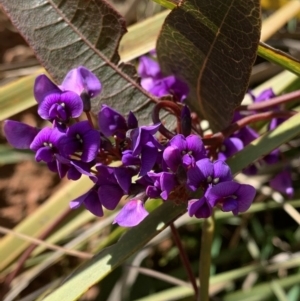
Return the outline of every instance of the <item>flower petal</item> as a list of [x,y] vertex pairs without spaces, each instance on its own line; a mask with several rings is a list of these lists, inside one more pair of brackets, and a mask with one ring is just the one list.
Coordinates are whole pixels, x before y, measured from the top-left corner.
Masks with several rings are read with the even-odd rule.
[[158,151],[157,148],[151,145],[147,145],[147,144],[143,146],[141,153],[141,167],[140,171],[139,176],[143,176],[147,174],[153,167],[156,161],[158,155]]
[[4,133],[6,138],[10,144],[14,147],[18,149],[29,149],[32,142],[39,131],[37,128],[35,128],[23,123],[11,120],[5,120],[4,123]]
[[197,199],[193,199],[188,202],[188,213],[191,217],[194,216],[198,218],[207,218],[212,215],[212,209],[205,196],[201,197],[203,198]]
[[118,112],[106,105],[102,105],[100,110],[98,114],[98,122],[100,130],[107,138],[116,134],[118,137],[121,133],[122,135],[123,136],[119,138],[123,138],[125,137],[125,133],[127,130],[127,126],[125,118]]
[[36,100],[38,103],[39,104],[44,101],[45,96],[49,94],[50,93],[56,93],[60,94],[62,92],[61,91],[58,86],[53,83],[45,74],[41,74],[43,75],[39,75],[35,80],[34,87],[34,96]]
[[87,210],[88,210],[93,214],[100,217],[103,216],[103,209],[99,199],[99,197],[97,193],[93,188],[86,197],[83,202]]
[[141,200],[137,199],[132,199],[123,207],[119,213],[115,218],[113,223],[115,224],[116,222],[119,226],[126,227],[132,227],[138,225],[149,213],[145,210],[144,205],[144,204]]
[[124,194],[122,190],[119,186],[115,185],[101,185],[98,190],[99,199],[104,207],[109,210],[114,210],[118,204],[120,200]]
[[178,167],[181,163],[182,159],[180,150],[176,147],[172,146],[168,146],[164,151],[163,154],[163,158],[169,168],[175,173]]
[[230,181],[232,180],[232,176],[230,168],[224,161],[220,160],[216,160],[213,164],[214,172],[214,184],[216,184],[220,182]]
[[195,159],[195,161],[197,161],[206,157],[206,152],[202,139],[197,135],[189,135],[186,139],[187,151],[191,151],[192,152],[191,154]]
[[177,135],[176,135],[171,139],[169,143],[170,143],[170,145],[179,149],[180,153],[187,150],[187,143],[186,139],[183,135],[179,134]]
[[162,192],[161,195],[162,199],[167,200],[169,195],[176,185],[178,184],[174,174],[173,173],[163,172],[161,174],[160,180],[160,184]]
[[139,59],[138,74],[142,77],[157,77],[161,76],[160,69],[160,67],[157,61],[154,60],[147,56],[141,56]]
[[291,174],[288,170],[284,170],[276,175],[270,182],[270,186],[275,190],[285,194],[288,195],[289,198],[292,198],[294,194],[294,190],[293,188]]
[[79,95],[84,91],[86,91],[90,97],[93,97],[97,95],[101,92],[102,86],[99,80],[96,76],[96,75],[86,68],[82,66],[79,67],[71,70],[70,70],[64,79],[64,80],[61,86],[62,86],[64,90],[67,90],[72,91],[78,94]]

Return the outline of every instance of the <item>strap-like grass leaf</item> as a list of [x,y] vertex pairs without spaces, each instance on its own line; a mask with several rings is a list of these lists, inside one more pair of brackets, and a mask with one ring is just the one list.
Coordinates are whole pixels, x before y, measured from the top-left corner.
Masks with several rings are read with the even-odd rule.
[[1,4],[13,22],[35,52],[38,58],[53,78],[59,83],[70,69],[82,65],[92,70],[100,79],[103,85],[102,93],[93,103],[93,110],[98,113],[100,102],[115,107],[121,112],[126,114],[130,110],[136,113],[141,123],[149,122],[151,108],[155,105],[152,96],[141,88],[134,77],[136,72],[133,66],[123,64],[119,65],[119,57],[118,50],[119,42],[126,30],[124,19],[104,1],[100,0],[87,1],[71,0],[0,0]]
[[220,130],[227,126],[231,121],[234,109],[241,103],[247,88],[259,41],[261,22],[259,0],[186,0],[181,2],[177,8],[173,9],[166,19],[157,43],[157,52],[159,61],[164,71],[168,73],[173,73],[179,76],[190,85],[190,93],[188,102],[192,108],[209,121],[214,130]]
[[300,61],[295,58],[284,52],[274,48],[264,43],[260,43],[258,49],[258,55],[267,60],[276,64],[277,64],[299,76],[300,76]]

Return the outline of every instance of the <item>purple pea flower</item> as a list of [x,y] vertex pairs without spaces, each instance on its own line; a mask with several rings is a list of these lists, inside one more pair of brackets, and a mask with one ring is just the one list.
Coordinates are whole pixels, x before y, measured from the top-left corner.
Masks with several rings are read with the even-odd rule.
[[132,170],[127,168],[121,167],[116,168],[110,167],[103,165],[97,165],[96,168],[98,172],[97,176],[98,180],[97,181],[97,185],[99,186],[98,193],[101,203],[105,208],[110,210],[114,210],[118,204],[122,196],[129,194],[129,190],[131,185],[131,179],[134,174]]
[[180,134],[178,134],[171,139],[168,147],[164,150],[163,154],[163,158],[169,168],[174,172],[175,172],[181,164],[185,167],[194,166],[195,162],[206,157],[206,151],[203,143],[200,137],[196,135],[189,135],[187,138]]
[[197,218],[207,218],[211,216],[212,214],[212,209],[211,205],[208,201],[205,195],[203,197],[199,199],[195,199],[189,200],[188,205],[188,213],[190,217],[194,216]]
[[190,168],[187,172],[187,185],[192,191],[196,191],[198,188],[202,187],[206,189],[209,185],[215,185],[219,183],[232,180],[231,172],[229,166],[223,161],[219,160],[212,162],[206,158],[200,160],[196,162],[195,166]]
[[94,73],[82,66],[79,67],[71,70],[70,70],[64,79],[62,84],[60,87],[65,91],[72,91],[78,94],[79,95],[83,95],[81,94],[86,93],[91,99],[101,93],[102,87],[101,83]]
[[102,204],[101,204],[97,190],[97,185],[90,190],[86,193],[70,202],[70,208],[72,209],[76,209],[80,207],[83,204],[86,208],[88,210],[93,214],[100,217],[103,216],[103,211]]
[[35,81],[34,88],[34,96],[38,103],[38,113],[42,118],[46,120],[55,121],[58,125],[63,124],[68,122],[70,118],[76,118],[80,116],[83,111],[83,103],[79,95],[72,91],[63,91],[57,86],[53,83],[50,80],[47,76],[43,74],[37,77]]
[[113,224],[117,223],[119,226],[126,227],[132,227],[137,225],[149,214],[144,207],[144,203],[143,201],[136,198],[132,199],[123,207],[119,213],[115,218]]
[[138,73],[142,78],[152,77],[153,78],[158,78],[162,77],[161,71],[158,62],[154,60],[147,56],[141,56],[139,60]]
[[140,64],[138,68],[138,72],[141,77],[141,86],[146,90],[157,97],[161,97],[167,95],[174,95],[175,99],[179,101],[183,101],[187,96],[189,92],[189,89],[187,85],[173,75],[165,77],[162,74],[158,63],[154,60],[146,56],[142,56],[140,59]]
[[59,153],[60,151],[59,146],[60,148],[60,141],[65,135],[66,134],[62,132],[57,129],[58,128],[53,128],[45,127],[37,134],[30,145],[30,149],[36,152],[36,153],[35,157],[37,162],[42,161],[49,163],[54,160],[55,160],[55,156],[54,155]]
[[146,189],[146,194],[151,198],[157,198],[161,197],[163,200],[167,200],[172,190],[179,184],[177,180],[175,175],[173,173],[165,172],[157,173],[151,172],[146,173],[153,182],[153,185],[149,185]]
[[80,116],[83,111],[83,102],[80,96],[83,92],[92,97],[100,93],[101,89],[101,84],[94,74],[84,67],[79,67],[75,69],[72,69],[66,76],[61,86],[55,85],[46,75],[42,74],[36,78],[34,86],[34,96],[38,103],[38,112],[41,117],[46,120],[55,121],[55,124],[59,126],[68,122],[70,118],[76,118]]
[[88,162],[88,163],[77,160],[72,159],[68,159],[58,154],[56,154],[56,161],[49,163],[48,164],[49,169],[54,172],[56,172],[59,174],[60,178],[63,178],[67,173],[67,177],[69,180],[73,180],[75,181],[79,179],[82,175],[85,175],[95,182],[97,181],[97,178],[95,174],[91,173],[91,168],[95,165],[95,161]]
[[115,134],[118,138],[123,139],[125,139],[127,130],[137,128],[138,126],[138,122],[135,116],[132,112],[129,112],[129,114],[127,120],[118,112],[110,107],[106,105],[102,105],[100,110],[98,114],[98,122],[100,130],[106,137],[114,136]]
[[291,174],[289,170],[286,169],[276,175],[271,181],[270,179],[270,186],[275,190],[281,193],[285,194],[290,198],[292,198],[294,194],[294,190],[292,185],[292,181]]
[[135,165],[140,166],[141,164],[141,159],[138,157],[132,155],[132,150],[127,150],[122,153],[122,163],[126,166],[130,166]]
[[250,91],[248,92],[250,95],[252,99],[255,103],[259,103],[270,99],[275,97],[276,96],[272,88],[268,88],[270,89],[266,89],[263,91],[257,96],[256,96]]
[[225,160],[233,155],[239,151],[243,149],[244,145],[242,141],[238,138],[234,137],[230,137],[225,139],[218,155],[218,159],[221,160],[225,161]]
[[158,150],[163,148],[161,144],[155,139],[154,135],[158,131],[160,124],[149,126],[142,126],[137,128],[130,131],[130,136],[132,144],[132,156],[136,157],[140,156],[141,162],[140,176],[144,176],[147,172],[151,170],[156,162],[158,157]]
[[110,107],[106,105],[102,105],[100,110],[98,114],[98,119],[100,131],[107,137],[109,137],[115,135],[120,138],[123,139],[125,138],[126,132],[128,128],[126,122],[125,118],[118,112]]
[[67,129],[66,134],[60,141],[61,151],[62,154],[67,157],[77,152],[81,152],[81,160],[84,162],[90,162],[95,159],[98,153],[100,146],[100,134],[97,130],[93,129],[89,122],[90,121],[82,121],[76,123],[72,125]]
[[18,149],[29,149],[32,142],[39,131],[39,129],[35,128],[23,123],[11,120],[5,120],[4,123],[4,133],[7,140],[12,146]]
[[232,211],[235,216],[239,213],[247,211],[251,205],[256,194],[256,190],[250,185],[245,184],[241,184],[231,181],[222,182],[214,186],[210,187],[206,193],[206,197],[212,208],[217,205],[220,205],[223,211],[227,212]]

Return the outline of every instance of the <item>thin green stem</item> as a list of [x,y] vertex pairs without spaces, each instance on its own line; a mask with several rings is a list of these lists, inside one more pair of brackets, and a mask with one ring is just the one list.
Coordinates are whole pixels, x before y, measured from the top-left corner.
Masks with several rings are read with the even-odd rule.
[[200,255],[199,273],[200,287],[200,293],[198,296],[198,301],[209,301],[209,281],[210,277],[211,255],[211,249],[213,240],[215,220],[213,214],[210,218],[204,219],[202,227],[202,235]]
[[190,263],[186,253],[181,242],[181,240],[177,230],[173,223],[170,223],[170,227],[173,235],[174,240],[177,246],[179,251],[180,257],[185,268],[189,279],[191,283],[195,293],[195,298],[197,298],[198,294],[198,288],[197,286],[195,277],[192,271]]

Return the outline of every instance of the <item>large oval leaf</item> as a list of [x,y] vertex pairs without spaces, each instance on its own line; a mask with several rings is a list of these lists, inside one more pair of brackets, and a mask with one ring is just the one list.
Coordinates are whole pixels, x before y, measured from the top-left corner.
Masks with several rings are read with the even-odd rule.
[[117,51],[120,39],[126,31],[125,22],[119,14],[104,1],[98,0],[89,1],[67,0],[0,0],[0,2],[12,21],[28,42],[46,69],[57,82],[61,81],[69,70],[82,64],[96,73],[103,85],[103,90],[99,98],[94,101],[93,110],[98,111],[100,102],[116,107],[123,113],[128,113],[130,109],[136,114],[142,124],[148,122],[150,117],[149,113],[154,104],[152,96],[141,88],[134,78],[136,72],[134,66],[122,64],[118,66],[119,56]]
[[190,88],[189,105],[197,112],[209,121],[214,130],[220,130],[226,127],[231,121],[234,109],[241,103],[247,88],[259,41],[261,24],[259,0],[185,0],[169,14],[165,21],[157,43],[157,52],[159,61],[164,71],[168,73],[173,73],[179,76],[189,84]]

